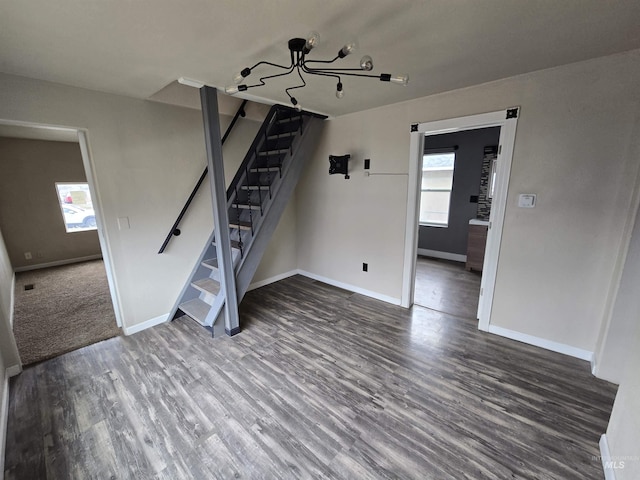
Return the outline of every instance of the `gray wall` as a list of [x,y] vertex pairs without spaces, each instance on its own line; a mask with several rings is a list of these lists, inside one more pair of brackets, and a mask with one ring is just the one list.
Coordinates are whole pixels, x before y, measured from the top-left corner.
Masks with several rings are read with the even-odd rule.
[[477,208],[477,203],[470,202],[470,195],[479,196],[484,150],[484,146],[495,145],[499,142],[500,127],[488,128],[448,134],[429,136],[425,138],[425,153],[431,153],[433,149],[446,148],[458,145],[454,170],[454,177],[450,210],[450,219],[448,228],[420,226],[418,248],[465,255],[467,248],[468,220],[476,218]]
[[[101,252],[96,230],[66,233],[55,187],[55,182],[86,182],[86,176],[78,143],[46,141],[12,138],[0,138],[0,226],[13,268],[97,255]],[[32,253],[32,260],[26,260],[23,254],[28,251]]]

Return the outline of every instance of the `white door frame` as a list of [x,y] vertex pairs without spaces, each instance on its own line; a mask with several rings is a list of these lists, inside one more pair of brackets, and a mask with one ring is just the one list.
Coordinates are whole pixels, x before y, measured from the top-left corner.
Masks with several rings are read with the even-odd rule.
[[107,234],[104,228],[102,203],[94,178],[93,160],[90,151],[87,131],[78,129],[78,137],[83,163],[96,216],[96,225],[110,292],[114,309],[117,326],[123,329],[122,319],[123,317],[116,279],[113,273],[110,244],[107,239]]
[[492,202],[481,284],[481,291],[478,308],[479,329],[485,331],[489,329],[502,234],[516,129],[520,110],[518,106],[500,111],[417,124],[412,127],[410,143],[410,153],[404,263],[401,305],[408,308],[413,304],[417,251],[418,245],[420,189],[422,172],[422,160],[425,136],[435,135],[497,126],[501,127],[500,135],[495,189]]
[[116,280],[112,266],[112,257],[110,248],[106,233],[104,228],[102,203],[95,184],[93,163],[90,151],[87,131],[84,129],[62,126],[41,124],[32,122],[27,122],[14,120],[0,119],[0,125],[20,126],[36,128],[77,134],[79,144],[84,168],[95,212],[97,231],[108,282],[111,297],[115,315],[117,326],[122,328],[122,318],[123,318]]

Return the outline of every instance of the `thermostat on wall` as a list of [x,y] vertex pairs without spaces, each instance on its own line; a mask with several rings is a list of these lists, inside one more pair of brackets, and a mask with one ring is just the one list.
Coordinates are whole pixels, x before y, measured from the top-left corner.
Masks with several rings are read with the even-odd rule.
[[536,203],[536,194],[520,194],[519,197],[518,206],[522,208],[534,208]]

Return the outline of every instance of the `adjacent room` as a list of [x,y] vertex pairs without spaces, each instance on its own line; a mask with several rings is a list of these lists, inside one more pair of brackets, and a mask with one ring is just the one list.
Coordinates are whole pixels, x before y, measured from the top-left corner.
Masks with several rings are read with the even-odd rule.
[[524,2],[378,1],[246,3],[228,0],[169,2],[92,2],[0,1],[0,469],[6,479],[133,478],[199,479],[206,478],[528,478],[634,480],[640,477],[640,337],[638,283],[640,279],[640,4],[636,1]]
[[0,226],[12,266],[16,274],[14,293],[14,332],[23,365],[29,365],[114,336],[119,334],[97,232],[95,213],[76,132],[21,126],[0,126]]

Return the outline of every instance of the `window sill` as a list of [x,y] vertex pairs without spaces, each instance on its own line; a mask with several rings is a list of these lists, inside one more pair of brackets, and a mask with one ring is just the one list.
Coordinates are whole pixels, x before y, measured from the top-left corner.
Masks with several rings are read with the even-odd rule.
[[444,224],[428,223],[419,223],[420,226],[428,227],[443,228],[448,228],[448,224]]

